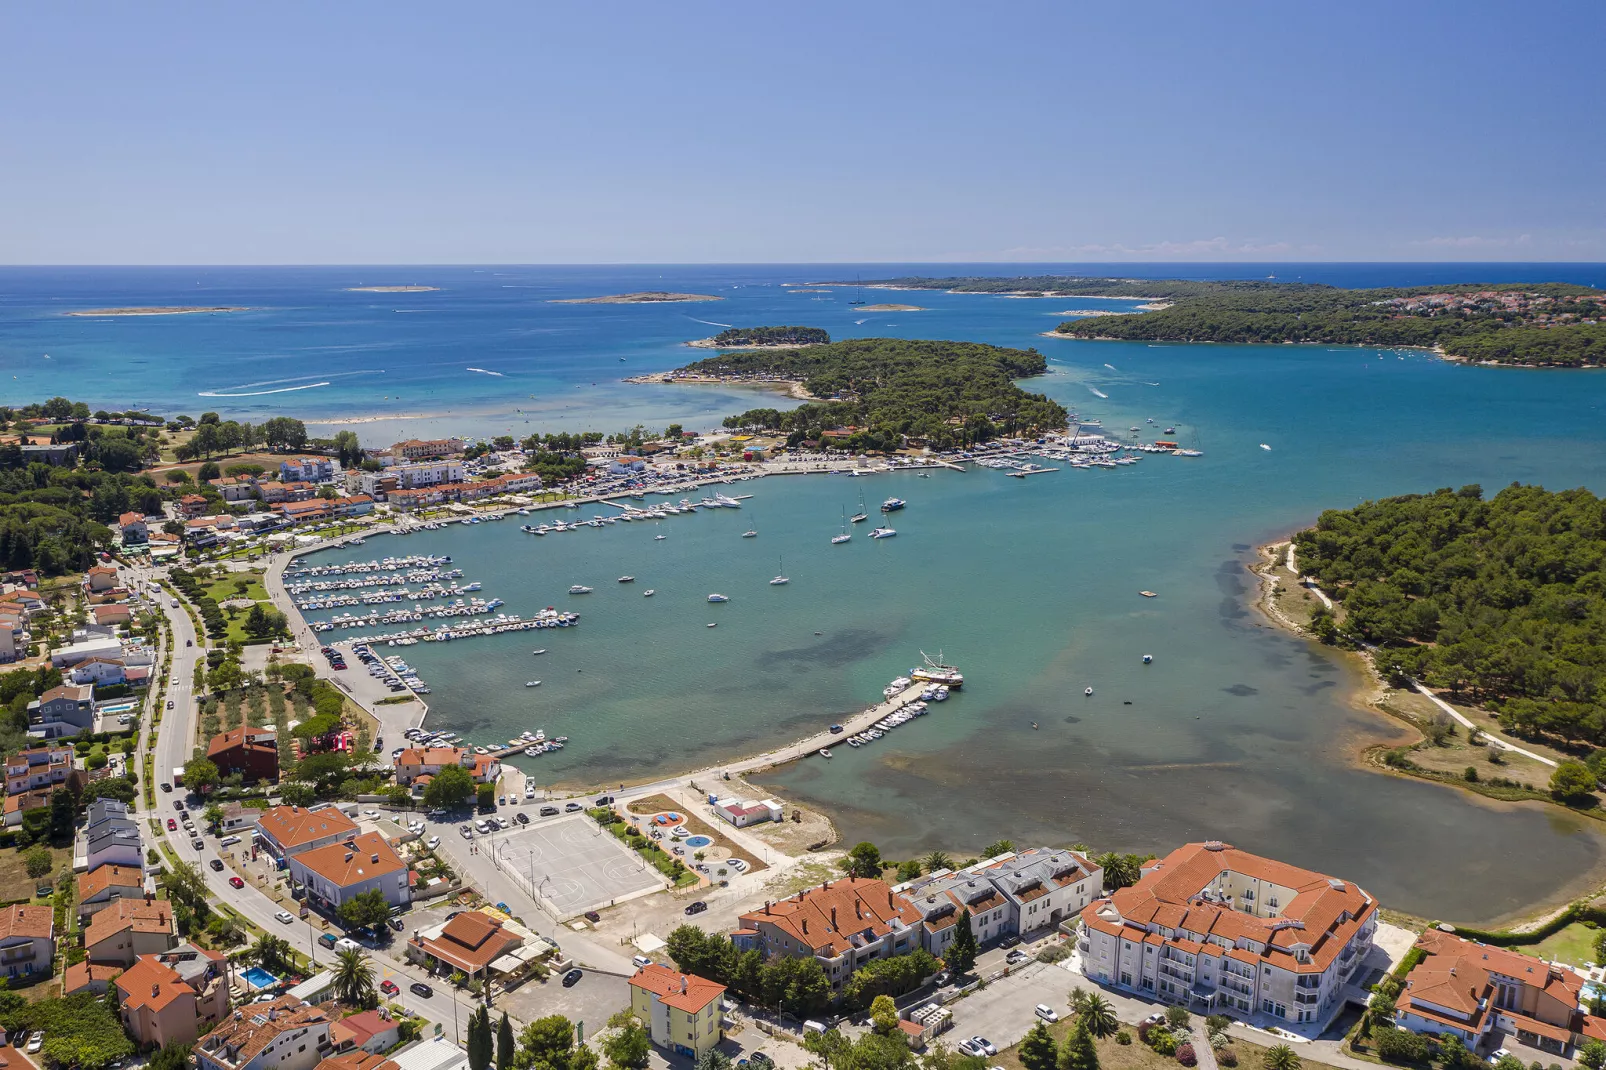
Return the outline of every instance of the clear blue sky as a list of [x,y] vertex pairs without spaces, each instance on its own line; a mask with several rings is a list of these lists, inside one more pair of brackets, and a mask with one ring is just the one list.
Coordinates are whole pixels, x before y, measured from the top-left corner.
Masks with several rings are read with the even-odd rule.
[[0,263],[736,262],[982,260],[1606,260],[1606,3],[1170,3],[639,3],[33,3],[0,10]]

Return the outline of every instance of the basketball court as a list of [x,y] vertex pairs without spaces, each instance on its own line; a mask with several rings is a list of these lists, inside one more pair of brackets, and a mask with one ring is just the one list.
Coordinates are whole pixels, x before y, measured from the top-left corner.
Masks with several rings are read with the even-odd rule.
[[606,906],[615,901],[665,887],[665,878],[615,837],[582,814],[503,832],[496,837],[494,852],[500,868],[526,886],[534,896],[549,902],[561,918]]

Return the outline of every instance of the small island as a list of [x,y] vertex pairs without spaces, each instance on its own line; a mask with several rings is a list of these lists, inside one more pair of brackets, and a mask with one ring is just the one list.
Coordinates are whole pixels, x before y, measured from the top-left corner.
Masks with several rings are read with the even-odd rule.
[[400,286],[372,286],[350,287],[346,288],[346,292],[397,293],[431,292],[438,291],[439,287],[420,285],[404,285]]
[[857,311],[864,312],[908,312],[925,311],[924,307],[905,304],[885,303],[858,306]]
[[720,296],[658,291],[646,291],[584,298],[554,299],[551,303],[586,304],[643,304],[705,302],[725,300]]
[[76,317],[119,317],[150,316],[237,312],[247,310],[246,306],[152,306],[150,307],[127,307],[83,310],[68,312],[64,315]]
[[790,348],[831,343],[829,333],[823,329],[797,326],[764,326],[745,328],[730,328],[710,338],[695,340],[685,344],[698,348],[737,349]]
[[759,408],[725,418],[724,427],[784,432],[793,443],[817,442],[826,437],[845,450],[899,449],[908,441],[938,449],[979,443],[995,437],[1066,428],[1069,418],[1066,408],[1045,396],[1020,389],[1015,380],[1045,374],[1047,362],[1039,352],[967,342],[871,338],[800,347],[727,353],[701,360],[672,372],[625,381],[756,387],[784,390],[796,397],[813,399],[794,409]]

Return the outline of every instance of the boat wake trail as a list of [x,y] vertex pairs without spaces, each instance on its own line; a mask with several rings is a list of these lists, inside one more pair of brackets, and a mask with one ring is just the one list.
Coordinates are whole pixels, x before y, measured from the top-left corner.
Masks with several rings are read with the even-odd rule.
[[475,367],[466,367],[467,371],[499,377],[505,377],[503,373]]
[[695,322],[704,324],[729,328],[734,326],[727,323],[722,323],[700,319],[693,317],[687,316],[685,317]]
[[273,389],[256,391],[232,392],[207,391],[199,392],[197,396],[227,398],[257,396],[297,391],[332,385],[329,381],[316,382],[293,386],[281,387]]
[[1102,399],[1106,399],[1110,396],[1091,385],[1087,388],[1096,396]]
[[1113,371],[1119,371],[1113,365],[1106,363],[1103,366]]

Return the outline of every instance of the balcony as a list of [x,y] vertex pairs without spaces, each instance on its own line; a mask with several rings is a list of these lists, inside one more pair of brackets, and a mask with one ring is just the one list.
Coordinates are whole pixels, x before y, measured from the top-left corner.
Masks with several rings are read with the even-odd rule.
[[1162,962],[1159,967],[1160,974],[1191,984],[1195,972],[1190,968],[1181,968],[1169,962]]
[[19,947],[7,949],[0,951],[0,965],[8,965],[36,960],[36,953],[32,943]]
[[1233,977],[1228,976],[1221,979],[1222,988],[1244,996],[1253,996],[1253,985]]
[[1315,992],[1305,992],[1301,991],[1295,993],[1295,1003],[1303,1005],[1312,1005],[1317,1004],[1320,1000],[1320,994]]

